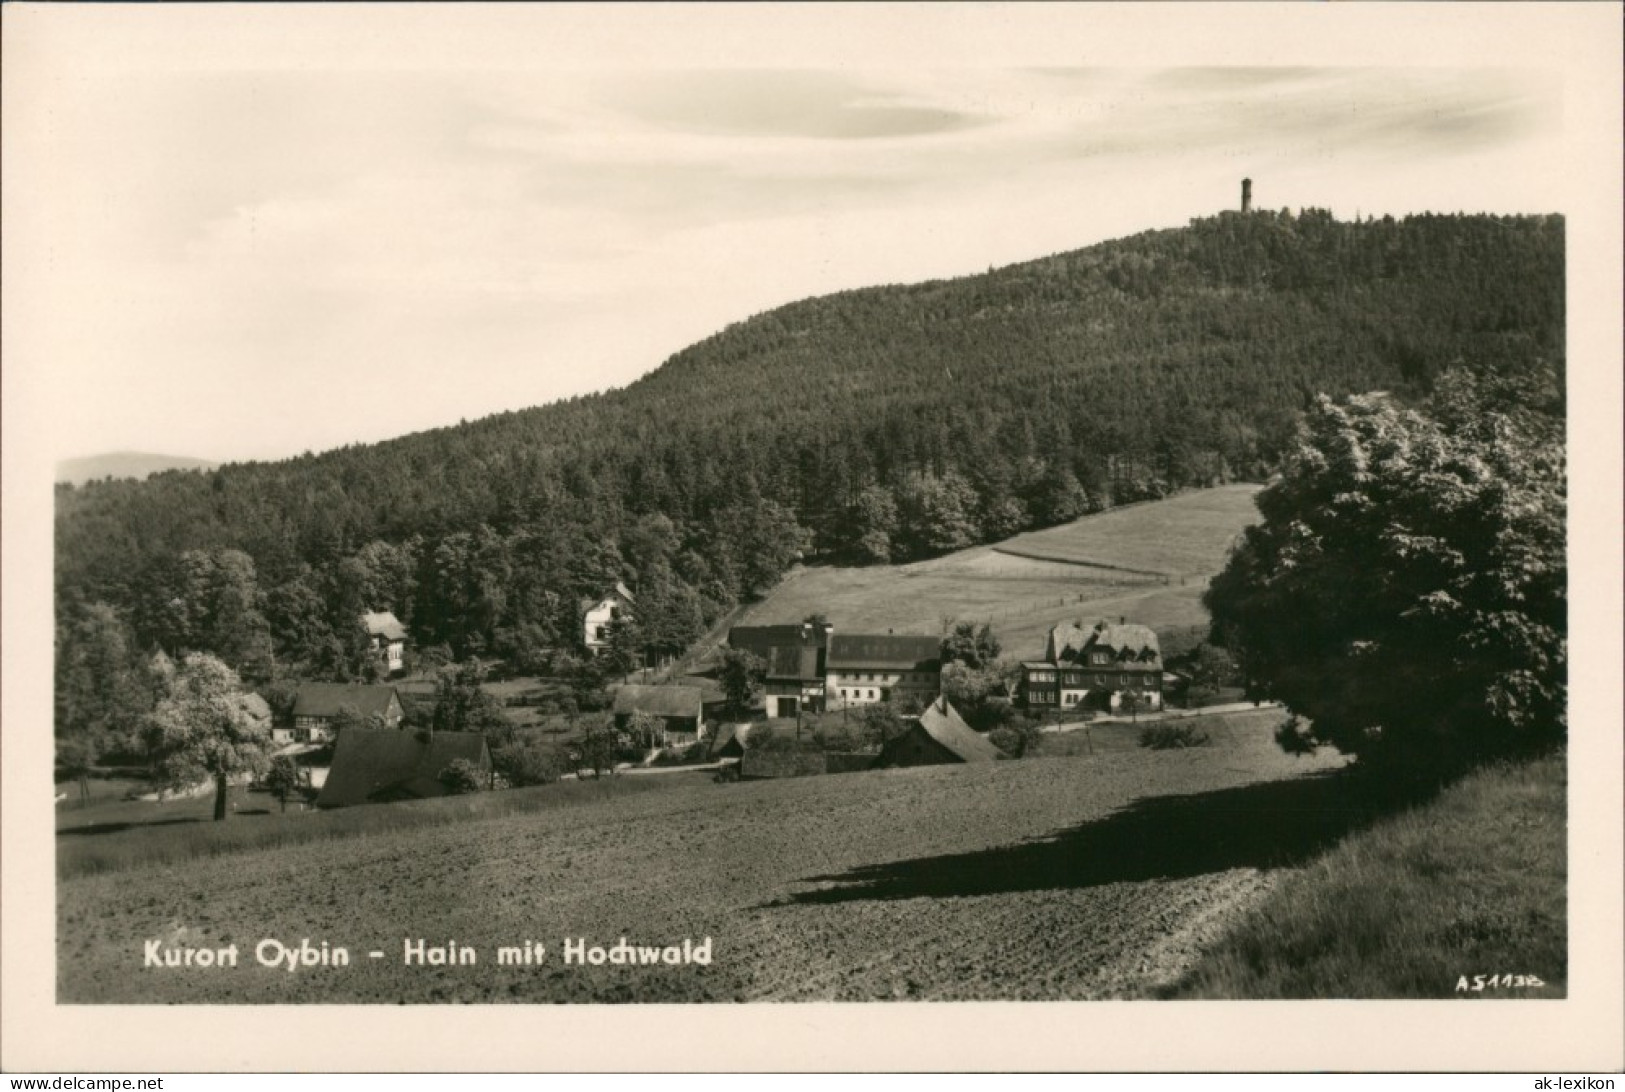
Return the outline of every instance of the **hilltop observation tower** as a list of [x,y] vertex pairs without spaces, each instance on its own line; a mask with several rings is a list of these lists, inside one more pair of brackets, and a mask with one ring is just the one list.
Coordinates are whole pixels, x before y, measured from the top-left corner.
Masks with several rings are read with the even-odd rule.
[[1249,213],[1251,209],[1252,196],[1251,189],[1252,183],[1250,178],[1244,178],[1241,182],[1241,202],[1240,211],[1244,214]]

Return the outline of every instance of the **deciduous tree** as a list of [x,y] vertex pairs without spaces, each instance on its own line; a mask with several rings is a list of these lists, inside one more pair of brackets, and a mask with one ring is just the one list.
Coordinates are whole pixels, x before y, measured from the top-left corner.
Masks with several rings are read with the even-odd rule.
[[279,802],[281,811],[285,813],[287,799],[298,791],[305,781],[297,764],[291,756],[283,755],[273,759],[264,779],[265,787]]
[[750,708],[760,690],[761,683],[765,677],[766,665],[759,657],[744,649],[725,649],[721,656],[718,679],[729,705],[736,713]]
[[213,780],[216,788],[214,820],[225,820],[229,782],[233,777],[260,772],[265,766],[271,741],[269,717],[255,715],[236,673],[214,656],[192,652],[175,671],[168,688],[150,718],[150,728],[161,774],[174,787],[188,787],[207,777]]
[[1251,696],[1279,699],[1308,720],[1314,739],[1351,752],[1437,767],[1554,745],[1564,740],[1566,725],[1565,477],[1561,418],[1520,404],[1518,388],[1459,372],[1443,377],[1429,413],[1412,410],[1383,395],[1316,401],[1280,479],[1257,498],[1264,522],[1250,530],[1206,596],[1218,632],[1235,635]]

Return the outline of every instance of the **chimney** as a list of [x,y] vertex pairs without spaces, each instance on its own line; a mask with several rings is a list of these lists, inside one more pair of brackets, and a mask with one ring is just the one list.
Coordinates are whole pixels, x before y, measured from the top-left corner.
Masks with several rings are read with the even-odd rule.
[[1241,185],[1241,212],[1245,214],[1251,211],[1251,182],[1250,178],[1243,178]]

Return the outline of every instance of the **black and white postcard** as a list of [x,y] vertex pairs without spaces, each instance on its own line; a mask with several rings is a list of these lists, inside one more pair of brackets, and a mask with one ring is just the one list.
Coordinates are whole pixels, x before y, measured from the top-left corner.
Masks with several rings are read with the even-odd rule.
[[5,1067],[29,1069],[1610,1069],[1621,1057],[1619,11],[1606,5],[15,5],[4,9]]

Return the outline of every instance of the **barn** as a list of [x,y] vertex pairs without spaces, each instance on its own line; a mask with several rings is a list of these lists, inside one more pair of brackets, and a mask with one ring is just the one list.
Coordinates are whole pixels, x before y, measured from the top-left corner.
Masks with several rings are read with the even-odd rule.
[[613,710],[615,724],[618,730],[626,731],[634,716],[641,713],[655,717],[662,722],[663,743],[667,745],[692,743],[704,738],[703,692],[698,688],[687,686],[627,684],[615,691]]
[[397,728],[403,719],[404,710],[397,691],[393,686],[322,683],[303,683],[298,688],[292,713],[293,723],[292,739],[300,741],[317,742],[334,737],[335,723],[346,707],[356,716],[365,719],[374,719],[387,728]]
[[1005,756],[999,749],[967,725],[944,697],[938,697],[907,730],[886,742],[874,764],[875,769],[938,764],[994,761]]
[[316,803],[321,809],[426,798],[448,795],[439,776],[456,759],[466,760],[488,777],[491,771],[491,756],[482,733],[437,732],[347,728],[340,732],[331,767]]

